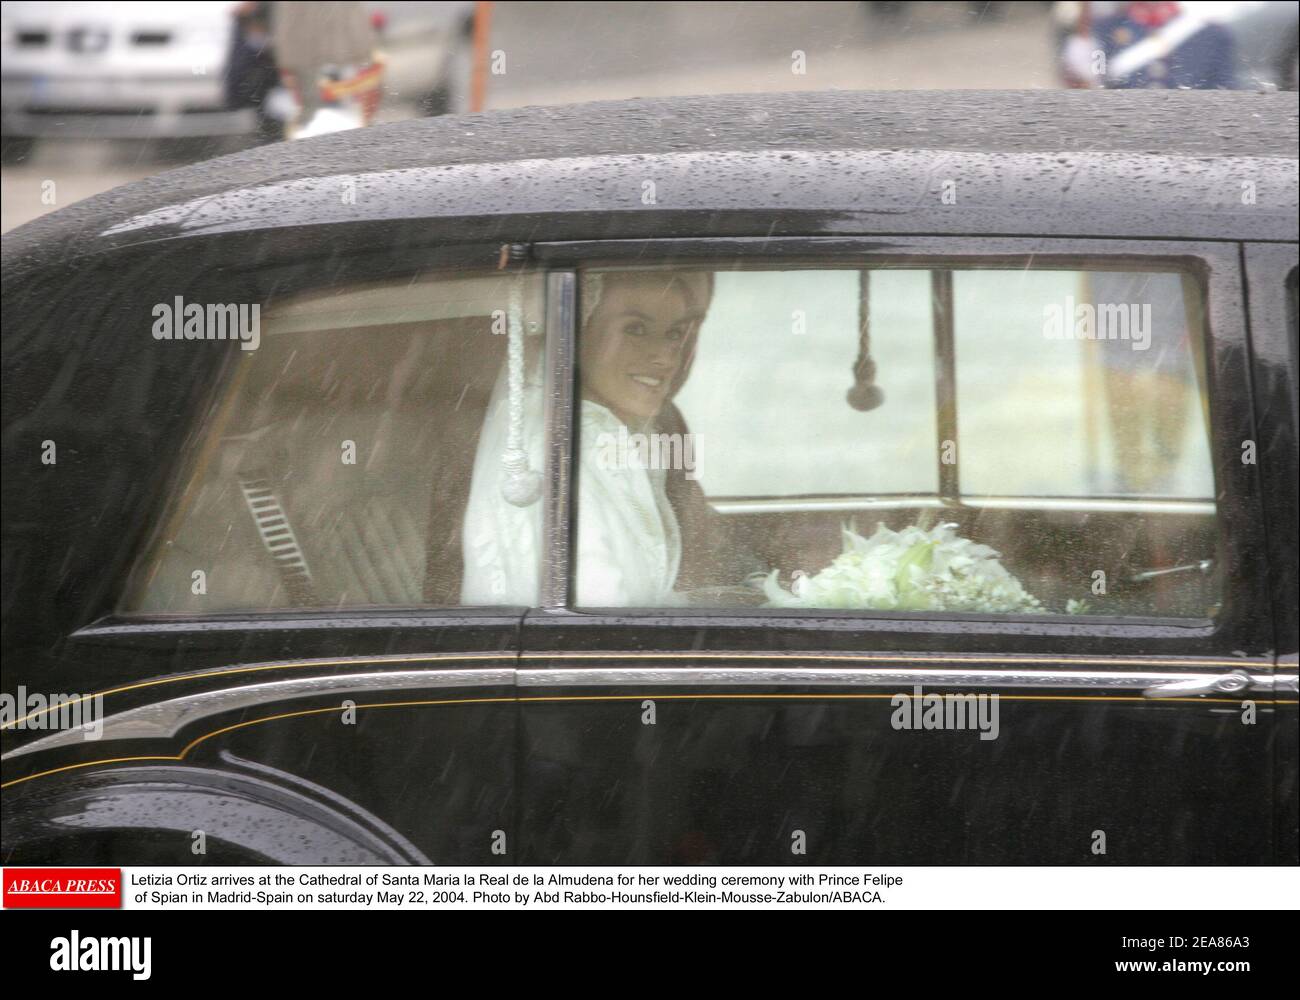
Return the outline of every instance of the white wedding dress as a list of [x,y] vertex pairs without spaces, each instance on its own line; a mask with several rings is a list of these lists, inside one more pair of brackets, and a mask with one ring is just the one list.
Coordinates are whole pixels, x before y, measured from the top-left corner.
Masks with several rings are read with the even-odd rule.
[[[681,538],[678,523],[666,494],[663,470],[643,469],[632,463],[601,462],[600,435],[617,435],[622,422],[605,406],[584,399],[581,403],[577,473],[575,605],[586,607],[665,607],[685,603],[673,590],[680,564]],[[520,508],[504,498],[502,456],[507,445],[509,423],[507,381],[504,371],[494,390],[477,449],[462,536],[464,559],[461,602],[466,606],[507,605],[538,606],[542,544],[542,500]],[[533,470],[544,469],[543,389],[535,377],[525,382],[523,400],[523,446]]]

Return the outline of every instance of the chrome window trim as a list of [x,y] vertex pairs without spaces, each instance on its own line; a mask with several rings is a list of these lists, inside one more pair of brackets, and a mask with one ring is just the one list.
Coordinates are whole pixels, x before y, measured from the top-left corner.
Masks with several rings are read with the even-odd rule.
[[885,509],[964,509],[1097,513],[1155,513],[1213,515],[1218,511],[1214,501],[1174,499],[1102,498],[1014,497],[963,498],[955,502],[936,497],[898,496],[859,496],[855,497],[743,498],[709,499],[710,507],[721,514],[749,514],[795,512],[844,512]]
[[1229,672],[1026,670],[997,670],[882,667],[878,668],[752,667],[717,668],[677,667],[647,668],[641,667],[520,669],[516,677],[520,688],[667,686],[717,687],[761,686],[894,688],[900,685],[945,688],[1030,688],[1098,691],[1114,690],[1143,692],[1167,684],[1200,683],[1222,691],[1245,690],[1268,692],[1291,690],[1284,678],[1275,685],[1272,674],[1248,672],[1244,667],[1266,665],[1243,663],[1243,669]]
[[[133,708],[107,716],[98,742],[174,738],[188,725],[216,715],[301,697],[386,691],[504,687],[536,691],[580,687],[823,687],[885,689],[916,686],[933,689],[1038,689],[1097,692],[1138,692],[1152,698],[1257,692],[1277,695],[1297,692],[1297,677],[1248,671],[1262,664],[1248,660],[1240,668],[1225,672],[1038,670],[937,669],[929,667],[829,668],[772,667],[554,668],[378,671],[293,678],[190,694]],[[48,735],[3,754],[2,761],[33,753],[88,742],[79,726]]]
[[543,478],[542,543],[540,548],[539,595],[540,608],[561,609],[567,606],[569,597],[572,505],[570,497],[574,435],[574,362],[576,291],[576,271],[549,271],[546,286],[546,358],[544,419],[546,439]]
[[719,514],[756,514],[793,512],[849,512],[863,510],[934,509],[955,509],[955,505],[937,497],[900,497],[896,498],[860,496],[856,497],[807,497],[789,498],[773,497],[708,499],[709,505]]
[[157,739],[174,737],[186,726],[212,716],[301,697],[374,691],[513,686],[516,671],[512,668],[480,669],[429,669],[371,672],[292,678],[200,692],[148,704],[109,715],[101,720],[103,728],[98,740],[86,740],[83,728],[79,726],[57,732],[5,753],[0,760],[7,760],[30,753],[71,745],[131,739]]
[[1218,507],[1213,500],[1120,498],[1038,498],[988,497],[962,500],[963,505],[981,509],[1010,510],[1068,511],[1119,513],[1125,512],[1191,514],[1216,516]]

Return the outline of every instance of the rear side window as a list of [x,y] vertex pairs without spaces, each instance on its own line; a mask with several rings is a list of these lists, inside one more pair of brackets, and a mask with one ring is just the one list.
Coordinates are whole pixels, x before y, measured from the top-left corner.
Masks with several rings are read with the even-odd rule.
[[[325,608],[496,603],[485,590],[464,601],[464,521],[486,421],[508,410],[505,362],[512,333],[529,359],[541,355],[541,278],[495,276],[434,276],[310,292],[272,303],[261,312],[257,349],[239,353],[211,410],[197,428],[165,515],[135,573],[123,611],[186,614],[290,608]],[[491,441],[498,454],[483,456],[483,490],[496,489],[502,442]],[[540,455],[538,419],[529,413],[529,440]],[[524,515],[541,523],[536,503]]]
[[1193,499],[1207,502],[1214,494],[1207,434],[1199,299],[1191,280],[1171,273],[967,271],[954,273],[954,329],[961,452],[959,464],[963,491],[982,495]]
[[576,603],[589,607],[749,606],[916,612],[1060,613],[1205,619],[1218,611],[1215,490],[1209,444],[1201,288],[1192,274],[1110,266],[1071,270],[1041,268],[702,270],[592,269],[581,283]]

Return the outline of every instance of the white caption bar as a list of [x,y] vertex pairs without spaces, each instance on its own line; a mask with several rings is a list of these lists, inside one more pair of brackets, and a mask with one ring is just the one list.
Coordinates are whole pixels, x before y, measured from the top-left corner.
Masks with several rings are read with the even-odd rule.
[[412,868],[338,867],[124,868],[122,882],[123,908],[156,910],[449,909],[1157,909],[1289,909],[1300,896],[1300,869],[1275,867],[1172,868],[1168,867],[1004,867],[794,868],[717,867],[703,868],[643,867]]

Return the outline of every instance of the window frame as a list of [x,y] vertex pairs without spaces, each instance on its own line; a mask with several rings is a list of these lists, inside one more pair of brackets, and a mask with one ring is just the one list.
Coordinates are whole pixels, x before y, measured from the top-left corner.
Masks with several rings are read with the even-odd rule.
[[[1251,355],[1263,500],[1267,515],[1266,530],[1271,543],[1269,565],[1275,625],[1274,651],[1280,668],[1295,670],[1297,660],[1296,554],[1297,520],[1297,374],[1300,370],[1300,344],[1297,340],[1297,283],[1300,278],[1300,261],[1296,243],[1252,243],[1243,245],[1244,274],[1248,289]],[[1280,383],[1287,391],[1289,406],[1279,406],[1269,391]]]
[[[371,631],[398,623],[405,628],[466,624],[478,629],[478,621],[487,622],[525,610],[519,605],[436,604],[311,606],[174,612],[128,609],[126,602],[141,592],[141,581],[168,523],[182,512],[177,505],[184,496],[194,472],[193,450],[209,440],[205,427],[223,406],[232,400],[243,354],[227,350],[212,376],[202,388],[199,402],[180,420],[184,428],[181,447],[167,457],[154,507],[147,512],[152,520],[112,590],[106,612],[71,633],[76,638],[91,640],[171,636],[198,629],[224,633],[300,630],[323,633],[336,629]],[[409,256],[396,267],[390,250],[361,250],[330,262],[331,272],[321,270],[324,259],[295,252],[263,264],[231,269],[223,278],[226,287],[239,287],[241,295],[272,309],[278,300],[316,293],[324,295],[347,286],[381,283],[395,284],[419,276],[471,277],[504,274],[523,280],[531,276],[542,281],[543,338],[548,336],[550,303],[547,271],[528,258],[528,244],[495,242],[450,246],[438,244],[408,249]]]
[[[464,272],[506,267],[543,274],[546,347],[546,447],[539,603],[527,613],[595,623],[613,617],[654,627],[674,621],[700,627],[731,624],[751,629],[765,622],[779,628],[934,632],[1089,637],[1087,641],[1121,637],[1163,645],[1170,640],[1211,644],[1226,653],[1255,650],[1266,627],[1257,618],[1268,610],[1258,495],[1246,486],[1254,475],[1222,464],[1227,446],[1254,432],[1243,365],[1246,333],[1239,243],[1203,241],[944,236],[822,237],[710,237],[596,240],[426,247],[394,266],[391,254],[381,251],[345,257],[327,282],[322,282],[317,259],[298,254],[229,272],[225,277],[287,294],[352,281],[392,279],[433,270]],[[708,263],[849,268],[856,266],[967,267],[1011,266],[1033,259],[1048,259],[1055,268],[1084,268],[1111,257],[1118,266],[1139,260],[1153,269],[1198,270],[1205,294],[1206,375],[1211,417],[1211,453],[1220,487],[1218,557],[1231,556],[1224,579],[1245,585],[1245,591],[1225,590],[1221,614],[1214,620],[1045,615],[1026,617],[948,613],[915,614],[905,619],[892,612],[809,610],[656,608],[575,609],[571,602],[576,384],[573,379],[577,329],[577,268],[602,265]],[[163,615],[114,611],[77,631],[141,634],[214,627],[224,630],[326,629],[345,622],[350,628],[419,627],[498,614],[505,608],[415,605],[401,608],[284,609],[192,615]],[[208,397],[184,422],[191,431],[220,395],[228,373],[214,376]],[[186,470],[178,467],[161,493],[163,502],[174,494],[174,479]],[[1219,399],[1226,376],[1240,398]],[[1223,469],[1239,473],[1223,480]]]
[[[906,237],[748,237],[570,241],[532,244],[532,258],[548,272],[570,275],[566,308],[547,329],[548,350],[565,359],[564,372],[549,371],[548,400],[555,402],[547,423],[551,437],[546,479],[551,520],[544,525],[544,549],[552,563],[543,570],[542,611],[572,620],[675,620],[703,625],[731,623],[752,628],[764,621],[851,621],[866,629],[886,631],[904,621],[924,628],[926,623],[951,627],[965,623],[1057,634],[1125,635],[1161,639],[1174,634],[1242,650],[1255,648],[1263,632],[1259,617],[1267,614],[1266,560],[1259,528],[1261,511],[1253,471],[1239,460],[1241,442],[1253,435],[1250,389],[1246,368],[1246,329],[1239,247],[1236,243],[1168,240],[910,236]],[[894,267],[976,269],[1045,265],[1053,269],[1094,270],[1099,263],[1113,263],[1116,269],[1191,271],[1203,290],[1204,375],[1209,415],[1209,446],[1217,494],[1216,559],[1224,584],[1219,615],[1212,620],[1098,615],[995,615],[968,613],[852,611],[821,609],[587,608],[573,604],[576,533],[573,529],[577,388],[572,363],[578,343],[576,275],[579,269],[636,264],[648,267],[688,266],[810,268]],[[563,553],[564,573],[552,562]]]

